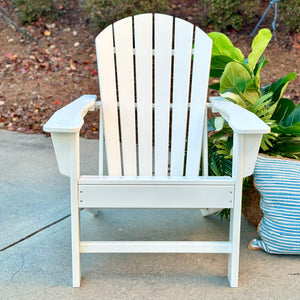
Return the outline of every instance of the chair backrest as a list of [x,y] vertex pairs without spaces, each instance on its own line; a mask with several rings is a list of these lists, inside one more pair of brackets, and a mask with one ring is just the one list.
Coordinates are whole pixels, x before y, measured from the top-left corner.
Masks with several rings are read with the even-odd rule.
[[100,89],[100,95],[103,107],[105,141],[109,175],[116,176],[153,176],[164,176],[168,175],[177,176],[198,176],[199,172],[203,134],[205,109],[212,43],[210,38],[197,27],[186,21],[163,14],[143,14],[120,20],[104,29],[96,39],[96,44]]

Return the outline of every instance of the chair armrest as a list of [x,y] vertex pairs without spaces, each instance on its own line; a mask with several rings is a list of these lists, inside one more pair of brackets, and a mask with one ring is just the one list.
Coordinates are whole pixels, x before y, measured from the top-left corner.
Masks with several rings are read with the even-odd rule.
[[84,95],[74,101],[56,112],[53,115],[43,127],[44,132],[56,132],[73,133],[78,132],[82,126],[84,122],[83,118],[89,110],[94,108],[97,95]]
[[264,134],[270,132],[270,127],[266,124],[258,117],[253,113],[245,109],[222,97],[210,97],[209,100],[212,106],[213,112],[219,112],[224,118],[228,123],[235,133],[244,134]]

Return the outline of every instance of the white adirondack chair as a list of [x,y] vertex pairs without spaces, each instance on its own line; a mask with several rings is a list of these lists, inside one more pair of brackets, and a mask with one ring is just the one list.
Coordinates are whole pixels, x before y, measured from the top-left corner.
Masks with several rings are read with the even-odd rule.
[[[81,275],[80,266],[80,253],[152,252],[165,253],[229,253],[229,267],[228,276],[231,287],[238,287],[239,245],[240,231],[242,178],[252,174],[261,140],[262,134],[269,132],[269,127],[253,114],[220,97],[210,99],[211,105],[206,102],[212,41],[208,36],[197,27],[183,20],[160,14],[143,14],[120,20],[102,31],[96,38],[96,43],[101,100],[96,103],[96,96],[85,95],[55,113],[45,125],[44,130],[51,133],[60,173],[70,177],[71,195],[72,250],[73,284],[74,288],[80,286]],[[230,234],[228,241],[172,241],[80,241],[79,222],[80,208],[231,208]],[[208,177],[208,163],[206,113],[210,105],[213,110],[222,114],[234,131],[233,160],[233,177]],[[88,110],[100,109],[100,125],[99,176],[80,176],[79,163],[79,133],[84,117]],[[108,175],[103,175],[103,163],[105,159],[108,166]],[[202,177],[199,173],[202,156]]]

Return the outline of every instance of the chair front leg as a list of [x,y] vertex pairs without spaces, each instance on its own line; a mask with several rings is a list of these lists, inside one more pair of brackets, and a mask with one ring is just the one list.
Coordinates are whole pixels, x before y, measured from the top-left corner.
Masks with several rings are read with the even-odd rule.
[[234,204],[231,210],[230,219],[230,225],[229,240],[232,245],[232,251],[229,255],[228,277],[229,281],[231,287],[238,287],[239,260],[240,244],[241,211],[242,195],[243,176],[245,148],[244,146],[245,140],[245,136],[241,134],[234,134],[233,156],[233,160],[232,175],[235,181],[235,185]]
[[73,287],[80,287],[81,279],[80,253],[80,214],[79,203],[78,184],[78,180],[80,172],[79,155],[79,133],[74,133],[72,138],[71,157],[71,165],[70,169],[71,169],[70,179],[71,211],[71,229],[72,251],[72,263],[73,283]]

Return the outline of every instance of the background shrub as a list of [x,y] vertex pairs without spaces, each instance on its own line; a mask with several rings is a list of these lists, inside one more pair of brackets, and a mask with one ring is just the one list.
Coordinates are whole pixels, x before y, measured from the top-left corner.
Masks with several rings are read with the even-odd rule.
[[54,0],[12,0],[12,2],[13,6],[17,9],[17,13],[21,24],[29,24],[35,21],[42,16],[50,16],[54,17],[56,16],[54,8]]
[[295,32],[300,32],[300,0],[281,0],[279,3],[280,15],[287,28],[288,31]]
[[114,22],[119,19],[123,18],[127,16],[141,13],[152,12],[167,12],[168,8],[169,1],[165,0],[151,0],[147,1],[135,0],[81,0],[81,4],[86,10],[88,14],[92,21],[96,23],[96,25],[102,28]]
[[256,10],[259,4],[259,0],[202,0],[204,7],[206,17],[199,21],[203,26],[212,25],[214,30],[226,30],[232,28],[238,31],[244,25],[250,23],[253,19]]

